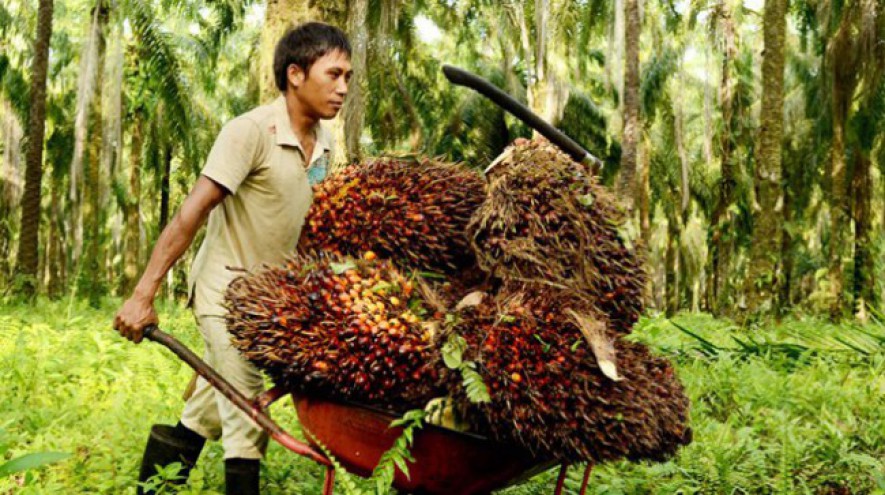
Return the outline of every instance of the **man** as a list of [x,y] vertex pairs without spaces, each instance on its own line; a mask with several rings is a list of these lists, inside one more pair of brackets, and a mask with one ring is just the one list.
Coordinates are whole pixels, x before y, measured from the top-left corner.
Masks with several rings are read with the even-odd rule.
[[[276,47],[274,58],[274,79],[282,95],[271,104],[257,108],[228,122],[221,130],[197,182],[170,223],[161,234],[136,289],[117,314],[113,325],[120,334],[136,343],[141,342],[145,326],[159,322],[152,302],[166,273],[188,247],[208,216],[207,234],[192,264],[189,280],[190,301],[206,346],[205,360],[249,398],[262,392],[263,376],[231,346],[224,320],[223,293],[229,282],[238,275],[228,267],[251,269],[263,263],[278,263],[295,248],[312,196],[310,184],[324,177],[331,146],[331,136],[318,124],[321,119],[332,119],[342,107],[352,73],[350,61],[351,48],[343,31],[322,23],[307,23],[286,33]],[[155,467],[181,461],[185,468],[185,477],[199,456],[206,439],[221,439],[224,448],[226,493],[242,495],[259,494],[259,463],[267,444],[267,436],[246,416],[200,377],[184,409],[177,426],[153,425],[139,474],[142,482],[157,473]]]

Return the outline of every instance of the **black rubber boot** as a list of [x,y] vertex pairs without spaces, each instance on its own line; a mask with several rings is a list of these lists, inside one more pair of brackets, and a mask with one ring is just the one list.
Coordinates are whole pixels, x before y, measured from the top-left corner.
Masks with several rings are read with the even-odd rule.
[[[185,483],[190,471],[196,463],[206,440],[199,435],[180,424],[174,426],[157,424],[152,427],[142,461],[139,477],[139,482],[145,482],[157,473],[156,465],[165,466],[175,462],[183,463],[183,469],[179,472],[180,480],[166,482],[172,485],[181,485]],[[153,494],[154,490],[146,490],[139,486],[135,492],[139,495]]]
[[226,495],[258,495],[260,492],[259,486],[260,474],[260,461],[256,459],[231,458],[225,460],[225,467]]

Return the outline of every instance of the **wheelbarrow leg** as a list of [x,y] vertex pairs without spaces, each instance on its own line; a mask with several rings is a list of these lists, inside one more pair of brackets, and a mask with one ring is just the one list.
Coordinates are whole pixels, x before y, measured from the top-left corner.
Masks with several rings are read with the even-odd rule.
[[585,495],[588,484],[589,478],[594,465],[589,461],[585,469],[581,486],[579,493],[579,495]]
[[323,495],[332,495],[334,488],[334,476],[335,474],[334,467],[330,466],[327,466],[325,473],[323,489]]
[[561,495],[564,487],[564,483],[566,476],[568,468],[568,464],[564,463],[561,465],[554,494],[555,495]]

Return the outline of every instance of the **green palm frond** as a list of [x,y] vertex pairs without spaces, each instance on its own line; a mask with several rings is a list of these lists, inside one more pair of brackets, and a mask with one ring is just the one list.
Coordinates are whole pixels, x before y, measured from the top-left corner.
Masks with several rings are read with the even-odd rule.
[[4,4],[0,4],[0,36],[5,36],[8,28],[12,25],[13,21],[13,17],[6,6],[4,2]]
[[678,61],[679,53],[671,47],[667,47],[655,54],[641,69],[640,95],[641,99],[641,111],[646,124],[654,120],[655,112],[664,97],[669,78],[674,75],[678,67]]
[[574,89],[570,94],[564,108],[562,116],[556,124],[559,129],[583,146],[589,151],[605,162],[603,181],[615,174],[619,168],[621,151],[620,142],[608,134],[608,120],[601,110],[592,100],[589,96]]
[[450,160],[463,161],[472,166],[483,168],[502,152],[511,141],[504,118],[504,111],[482,96],[471,92],[461,101],[439,139],[436,146],[437,153],[446,155]]
[[12,65],[11,61],[6,53],[0,53],[0,90],[2,94],[10,103],[21,123],[27,122],[28,114],[30,105],[29,96],[29,84],[22,70]]
[[192,93],[183,71],[170,34],[162,29],[153,10],[152,6],[143,0],[128,0],[127,10],[133,30],[138,40],[137,50],[144,72],[149,78],[158,98],[164,105],[165,123],[171,127],[170,136],[175,136],[181,144],[188,162],[194,163],[196,159],[196,150],[191,136],[193,116],[193,110],[196,106],[191,97]]

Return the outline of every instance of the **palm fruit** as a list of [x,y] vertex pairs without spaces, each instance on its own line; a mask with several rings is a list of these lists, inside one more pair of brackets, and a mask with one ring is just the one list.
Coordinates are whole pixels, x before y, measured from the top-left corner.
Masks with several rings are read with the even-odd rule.
[[314,187],[314,203],[309,211],[299,246],[301,252],[325,251],[353,255],[366,251],[372,251],[405,267],[455,273],[475,262],[464,231],[470,216],[485,197],[485,182],[477,173],[462,166],[427,160],[415,161],[387,158],[350,166]]
[[463,358],[473,363],[489,390],[490,402],[474,403],[468,400],[463,380],[450,379],[447,385],[460,413],[472,424],[474,430],[500,441],[523,445],[539,457],[571,462],[586,461],[601,462],[624,458],[632,460],[665,460],[681,446],[690,442],[691,431],[687,424],[689,403],[671,365],[665,360],[654,356],[642,344],[620,341],[614,343],[620,382],[605,377],[581,333],[569,319],[563,317],[555,300],[544,293],[516,292],[504,287],[502,292],[478,305],[463,310],[451,331],[467,340]]
[[521,140],[509,148],[490,172],[487,199],[470,220],[468,234],[480,268],[504,280],[531,282],[557,288],[588,305],[596,308],[607,317],[610,332],[617,335],[628,333],[643,311],[644,289],[647,282],[641,246],[633,246],[626,234],[625,219],[613,196],[579,165],[548,142]]
[[269,374],[276,383],[294,391],[314,393],[340,399],[368,402],[398,410],[422,406],[440,392],[433,387],[440,377],[432,364],[431,330],[417,317],[421,310],[421,299],[412,281],[386,261],[376,259],[372,252],[360,259],[293,255],[283,266],[269,267],[237,279],[231,283],[225,294],[227,313],[226,320],[233,344],[250,361]]

